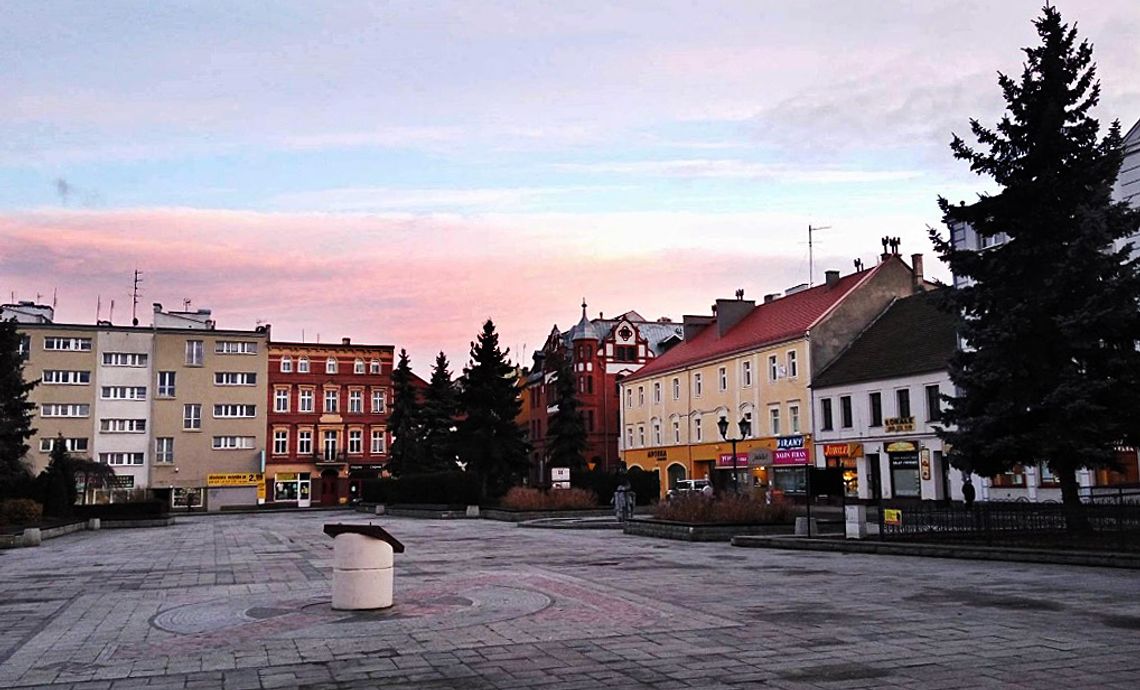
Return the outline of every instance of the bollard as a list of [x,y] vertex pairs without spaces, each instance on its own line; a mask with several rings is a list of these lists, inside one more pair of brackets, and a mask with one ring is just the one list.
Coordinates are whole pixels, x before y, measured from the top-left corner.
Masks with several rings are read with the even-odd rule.
[[374,509],[374,513],[377,515],[384,515],[386,511],[385,504],[377,504]]
[[23,534],[23,545],[29,547],[36,546],[40,546],[42,542],[42,534],[40,528],[25,528]]
[[478,518],[480,515],[480,509],[478,505],[468,505],[466,509],[466,517],[471,518]]
[[88,518],[86,525],[86,529],[91,531],[100,530],[101,528],[101,518]]
[[[795,536],[818,536],[819,532],[816,518],[797,517],[795,523]],[[810,534],[809,531],[809,523],[810,525]]]
[[866,506],[859,504],[845,506],[845,522],[846,528],[845,533],[847,539],[865,539],[868,535],[866,512]]
[[394,553],[403,553],[403,545],[379,526],[334,524],[325,526],[324,532],[334,538],[334,565],[332,593],[332,608],[338,610],[361,610],[387,608],[393,606],[394,574]]

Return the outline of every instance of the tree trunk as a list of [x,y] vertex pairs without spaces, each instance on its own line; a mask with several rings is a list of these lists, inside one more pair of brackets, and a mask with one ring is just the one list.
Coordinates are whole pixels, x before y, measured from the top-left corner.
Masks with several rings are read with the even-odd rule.
[[1085,508],[1080,498],[1079,487],[1076,477],[1076,468],[1067,465],[1063,467],[1055,467],[1054,471],[1060,484],[1067,528],[1070,532],[1090,532],[1091,528]]

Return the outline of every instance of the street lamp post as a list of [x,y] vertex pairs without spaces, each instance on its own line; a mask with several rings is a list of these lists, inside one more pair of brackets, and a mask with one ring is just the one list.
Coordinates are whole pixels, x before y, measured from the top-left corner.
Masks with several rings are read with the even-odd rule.
[[747,418],[742,417],[738,423],[740,433],[740,437],[729,439],[727,435],[729,424],[726,416],[721,416],[717,424],[722,439],[731,443],[734,492],[739,492],[737,466],[738,458],[736,450],[738,441],[744,440],[750,431],[751,426]]

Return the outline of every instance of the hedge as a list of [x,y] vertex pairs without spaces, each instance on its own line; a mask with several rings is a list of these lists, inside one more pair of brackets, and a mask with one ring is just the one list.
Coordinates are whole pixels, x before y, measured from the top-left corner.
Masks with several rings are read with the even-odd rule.
[[104,519],[146,519],[166,516],[169,512],[169,507],[165,501],[149,500],[136,502],[78,505],[73,506],[73,515],[78,518],[85,519],[95,518]]
[[368,503],[397,504],[471,505],[479,503],[479,487],[473,475],[461,472],[443,472],[437,473],[405,475],[398,478],[367,479],[361,481],[361,500]]

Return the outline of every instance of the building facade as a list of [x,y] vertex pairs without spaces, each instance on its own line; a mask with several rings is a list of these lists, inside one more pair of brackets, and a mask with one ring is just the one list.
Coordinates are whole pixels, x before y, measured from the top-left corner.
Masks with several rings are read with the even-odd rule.
[[553,354],[557,350],[569,358],[576,380],[576,393],[587,436],[587,447],[584,454],[588,465],[608,472],[616,469],[619,458],[620,408],[618,383],[658,357],[683,338],[682,327],[665,318],[649,322],[634,310],[608,320],[601,314],[595,319],[588,318],[584,301],[581,319],[569,332],[554,327],[542,349],[534,353],[532,366],[523,379],[522,399],[523,408],[518,419],[531,445],[531,481],[537,483],[549,482],[548,453],[548,435],[550,417],[557,409],[556,376]]
[[[622,458],[628,466],[659,472],[663,494],[681,479],[709,477],[718,487],[759,485],[794,494],[804,492],[805,466],[812,456],[812,407],[808,388],[814,374],[831,362],[862,329],[894,299],[925,288],[921,272],[921,255],[915,255],[916,271],[909,268],[897,254],[884,254],[879,265],[841,278],[838,271],[828,271],[826,282],[813,288],[797,285],[782,296],[769,293],[759,305],[738,295],[736,300],[717,300],[712,316],[685,316],[684,342],[621,382]],[[717,425],[723,417],[728,424],[727,438],[722,438]],[[739,439],[733,456],[731,438]],[[748,431],[741,438],[740,425]]]
[[272,342],[269,348],[267,398],[263,400],[268,411],[266,478],[269,501],[279,503],[335,505],[349,502],[357,488],[353,481],[378,476],[386,463],[391,439],[388,424],[394,346],[354,344],[346,337],[338,344]]

